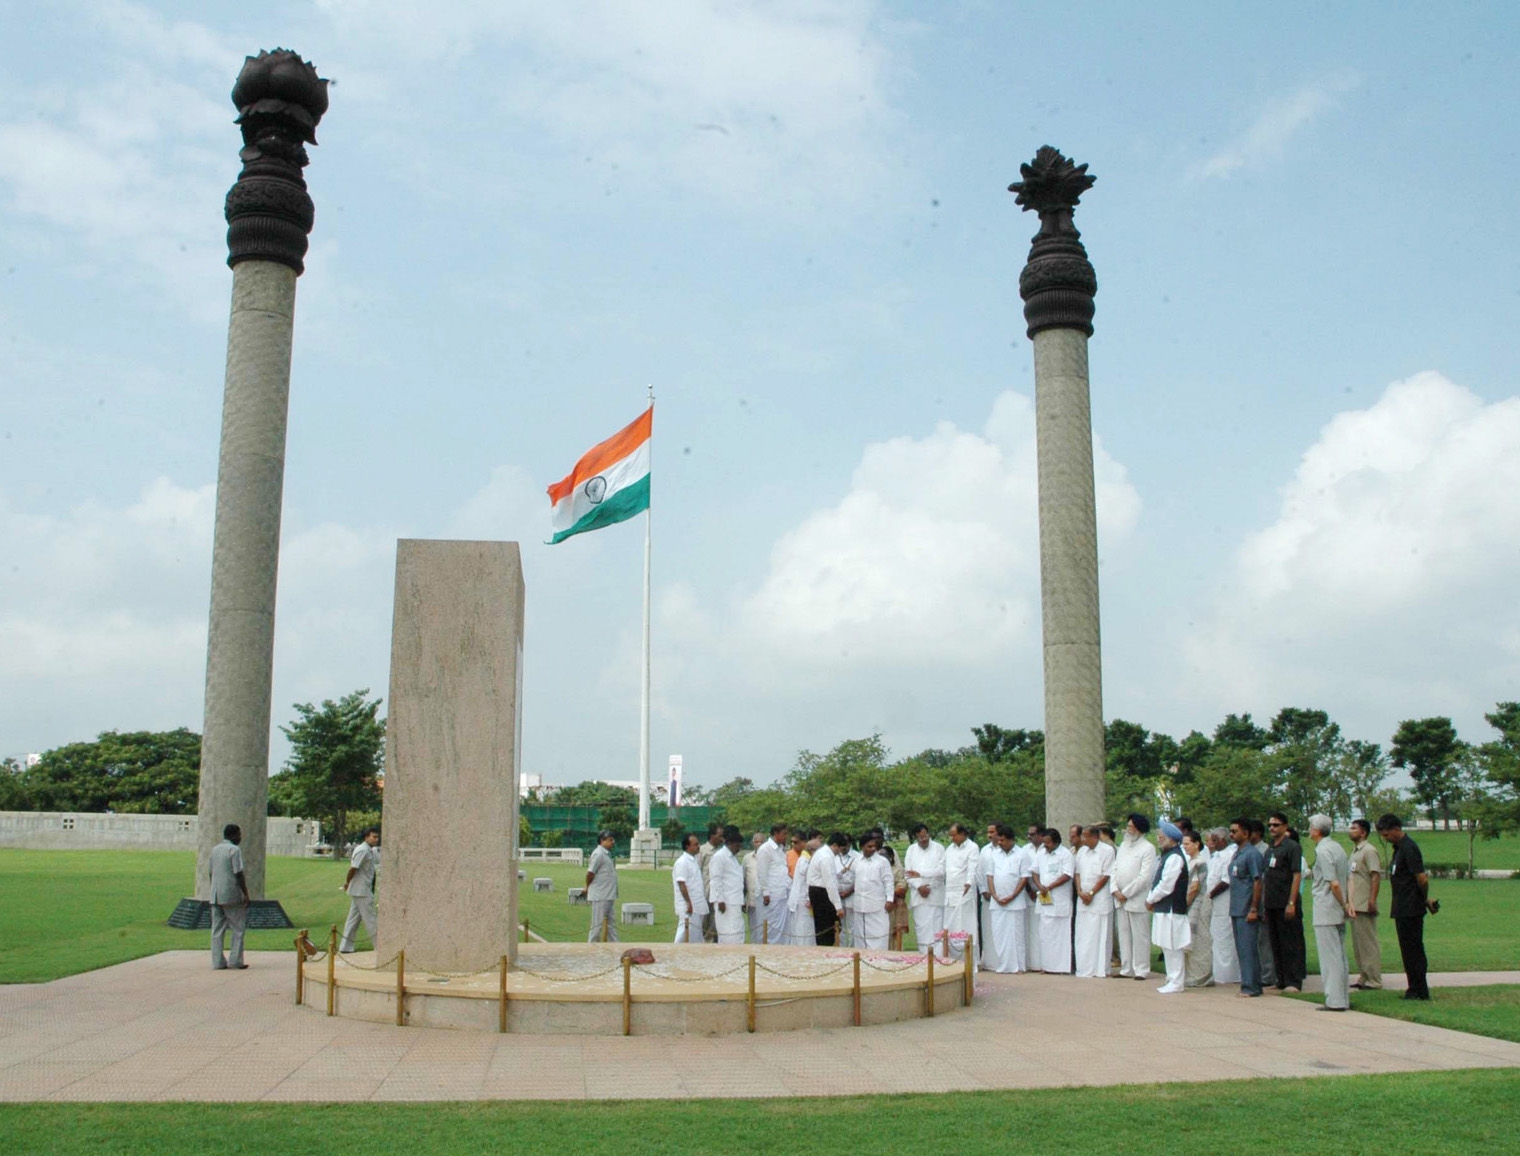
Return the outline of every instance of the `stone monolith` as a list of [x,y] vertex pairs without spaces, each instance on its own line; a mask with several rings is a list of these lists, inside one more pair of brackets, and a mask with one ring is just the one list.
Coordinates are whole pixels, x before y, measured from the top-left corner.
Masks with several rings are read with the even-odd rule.
[[517,870],[524,588],[518,544],[509,542],[403,540],[398,542],[387,728],[383,856],[380,874],[378,956],[384,962],[404,948],[408,966],[435,972],[471,972],[497,965],[503,954],[515,960],[517,937]]

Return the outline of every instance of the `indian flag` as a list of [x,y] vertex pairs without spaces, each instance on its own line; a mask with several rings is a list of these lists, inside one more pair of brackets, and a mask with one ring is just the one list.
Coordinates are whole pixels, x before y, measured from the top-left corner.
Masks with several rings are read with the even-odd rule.
[[650,496],[650,443],[653,409],[652,404],[641,416],[624,428],[583,455],[568,476],[547,488],[552,503],[551,520],[553,534],[549,544],[561,542],[571,536],[624,521],[648,509]]

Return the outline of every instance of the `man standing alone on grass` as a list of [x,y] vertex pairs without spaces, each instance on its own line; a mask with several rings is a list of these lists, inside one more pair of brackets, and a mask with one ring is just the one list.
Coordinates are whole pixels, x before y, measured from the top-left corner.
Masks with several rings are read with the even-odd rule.
[[1385,814],[1377,820],[1376,827],[1379,834],[1395,848],[1389,866],[1390,885],[1392,892],[1391,914],[1395,922],[1406,979],[1404,999],[1429,1001],[1430,995],[1427,980],[1427,960],[1423,944],[1423,923],[1426,913],[1436,913],[1438,907],[1428,896],[1428,876],[1424,869],[1422,855],[1416,843],[1404,833],[1400,820],[1394,814]]
[[342,933],[339,950],[343,952],[352,952],[355,948],[355,938],[361,921],[372,946],[377,942],[377,919],[375,901],[375,878],[380,859],[378,848],[380,843],[380,830],[376,827],[369,827],[352,853],[349,870],[342,888],[350,897],[350,906]]
[[672,868],[673,897],[677,927],[674,943],[702,942],[702,921],[708,910],[708,904],[697,859],[700,841],[695,833],[687,833],[683,840],[683,849]]
[[1286,815],[1278,811],[1270,816],[1268,824],[1271,846],[1266,850],[1267,864],[1264,880],[1263,899],[1267,917],[1267,926],[1278,990],[1288,992],[1301,992],[1306,973],[1306,958],[1301,905],[1302,853],[1299,843],[1291,837]]
[[1253,821],[1243,817],[1232,821],[1229,830],[1230,838],[1238,849],[1229,867],[1230,886],[1229,905],[1240,973],[1240,997],[1258,997],[1263,993],[1258,946],[1262,892],[1263,861],[1260,851],[1251,840]]
[[598,845],[593,851],[589,861],[586,879],[586,896],[591,907],[590,925],[587,941],[592,942],[603,940],[616,942],[619,938],[614,918],[614,909],[618,894],[618,884],[615,864],[611,852],[615,844],[615,836],[612,831],[602,830],[598,836]]
[[1352,917],[1352,936],[1359,975],[1354,987],[1363,990],[1378,990],[1382,989],[1381,956],[1377,925],[1378,910],[1377,904],[1382,872],[1380,856],[1370,840],[1371,829],[1368,821],[1364,818],[1352,820],[1348,832],[1355,848],[1350,860],[1350,899],[1354,913]]
[[1349,971],[1345,952],[1344,935],[1346,918],[1355,914],[1348,897],[1349,877],[1349,862],[1344,850],[1330,837],[1334,828],[1328,815],[1316,814],[1309,819],[1310,836],[1315,846],[1315,861],[1312,869],[1313,923],[1324,990],[1324,1010],[1349,1011]]
[[[241,831],[238,825],[230,824],[224,827],[224,840],[213,848],[210,854],[210,873],[212,914],[211,949],[213,970],[247,968],[243,961],[244,939],[250,900],[246,884],[243,859],[240,851]],[[230,957],[223,957],[224,940],[230,930]]]

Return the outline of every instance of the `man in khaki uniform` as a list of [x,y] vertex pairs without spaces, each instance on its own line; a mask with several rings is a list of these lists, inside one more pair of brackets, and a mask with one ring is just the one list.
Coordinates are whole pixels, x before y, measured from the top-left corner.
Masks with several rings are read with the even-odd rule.
[[1378,852],[1370,840],[1370,826],[1366,819],[1354,819],[1349,826],[1349,835],[1355,847],[1350,860],[1350,901],[1355,914],[1352,921],[1353,945],[1359,973],[1358,981],[1351,986],[1361,990],[1378,990],[1382,988],[1381,955],[1377,922],[1378,915],[1377,900],[1380,888],[1382,868]]

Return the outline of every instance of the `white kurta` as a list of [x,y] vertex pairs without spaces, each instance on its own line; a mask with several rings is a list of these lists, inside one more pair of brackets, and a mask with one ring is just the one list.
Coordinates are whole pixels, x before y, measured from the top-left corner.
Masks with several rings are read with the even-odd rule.
[[787,904],[788,940],[795,945],[816,945],[816,938],[808,896],[808,873],[812,853],[804,850],[798,859],[791,880]]
[[[1112,947],[1112,914],[1114,905],[1110,887],[1106,885],[1094,894],[1090,903],[1085,904],[1078,898],[1075,909],[1075,975],[1088,978],[1107,978]],[[1100,842],[1095,848],[1083,847],[1073,857],[1079,891],[1091,892],[1101,878],[1111,875],[1115,854],[1114,849]]]
[[977,873],[980,860],[979,847],[969,838],[957,845],[953,840],[945,847],[945,930],[950,933],[963,932],[973,935],[979,933],[976,922],[977,902]]
[[987,878],[991,873],[992,855],[998,848],[990,841],[980,849],[978,856],[978,877],[977,882],[978,892],[981,897],[980,910],[980,925],[978,933],[978,952],[984,966],[989,966],[991,935],[991,902],[987,890]]
[[1029,843],[1022,848],[1026,864],[1026,874],[1030,879],[1030,897],[1025,910],[1026,961],[1029,971],[1042,971],[1040,953],[1040,917],[1037,903],[1033,900],[1033,882],[1036,875],[1039,859],[1045,852],[1044,847]]
[[[738,861],[726,846],[719,849],[711,858],[709,869],[709,902],[712,908],[719,943],[744,943],[744,914],[742,909],[744,896],[744,872]],[[720,902],[727,910],[719,910]]]
[[1151,917],[1145,906],[1145,898],[1149,891],[1156,864],[1156,848],[1142,836],[1131,836],[1127,832],[1116,854],[1112,887],[1116,896],[1121,894],[1126,898],[1116,907],[1116,930],[1119,942],[1121,961],[1121,975],[1144,978],[1150,975],[1151,945]]
[[[1235,947],[1228,889],[1213,898],[1210,926],[1212,941],[1212,974],[1216,984],[1234,984],[1240,981],[1239,962]],[[1232,842],[1228,847],[1211,855],[1205,885],[1211,893],[1217,884],[1229,882],[1229,868],[1239,848]]]
[[995,847],[989,857],[989,873],[992,882],[988,897],[989,934],[984,957],[985,966],[991,971],[1005,973],[1021,972],[1027,969],[1025,912],[1029,905],[1026,893],[1022,890],[1008,905],[996,903],[996,898],[1007,896],[1026,879],[1028,871],[1027,858],[1022,848],[1014,847],[1006,851]]
[[[945,882],[945,848],[932,839],[926,847],[921,847],[916,841],[910,845],[904,858],[904,869],[907,876],[909,908],[919,949],[927,951],[938,937],[944,926]],[[921,894],[920,889],[926,885],[930,888],[927,896]]]
[[[1074,870],[1072,854],[1065,846],[1058,846],[1053,850],[1048,850],[1037,859],[1036,874],[1040,883],[1049,888],[1050,903],[1037,903],[1040,922],[1040,964],[1044,972],[1069,975],[1071,968],[1073,899],[1069,881]],[[1063,875],[1069,878],[1067,883],[1055,884]]]
[[[673,901],[677,925],[675,942],[702,942],[702,918],[709,910],[697,857],[683,851],[674,864],[672,870]],[[691,913],[687,913],[687,901],[682,895],[680,885],[683,881],[686,885],[692,909]],[[695,927],[695,935],[688,935],[688,925]]]
[[[1185,950],[1191,942],[1191,930],[1187,914],[1158,911],[1152,914],[1151,938],[1154,944],[1162,949],[1165,961],[1167,981],[1161,990],[1165,992],[1181,991],[1185,984]],[[1165,854],[1158,879],[1146,894],[1146,903],[1157,904],[1169,898],[1186,872],[1187,865],[1185,855],[1179,852]]]
[[885,905],[893,900],[894,884],[891,866],[880,853],[868,857],[862,856],[856,860],[854,867],[855,892],[852,897],[856,936],[854,946],[870,950],[886,950],[890,931],[890,915]]
[[771,838],[765,841],[756,853],[755,859],[759,890],[754,922],[757,928],[763,926],[758,941],[774,944],[785,943],[791,879],[787,871],[785,849]]

